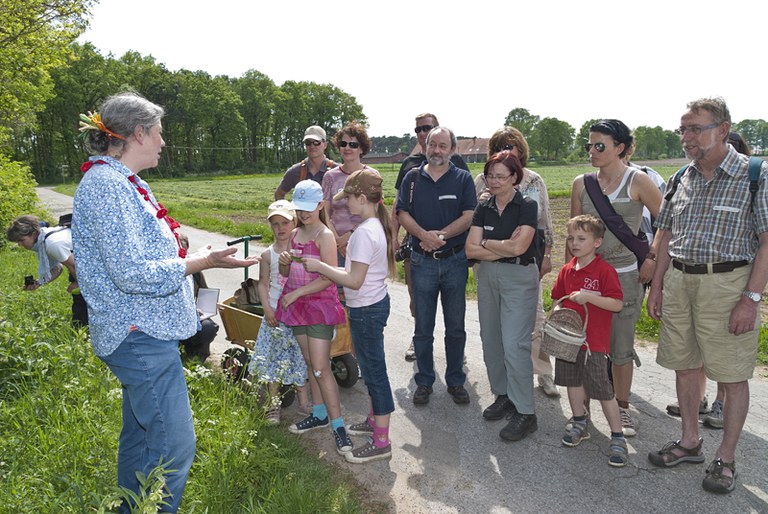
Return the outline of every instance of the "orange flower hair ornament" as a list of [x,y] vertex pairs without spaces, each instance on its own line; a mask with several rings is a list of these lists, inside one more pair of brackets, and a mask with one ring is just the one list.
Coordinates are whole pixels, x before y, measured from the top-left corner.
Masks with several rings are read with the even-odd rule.
[[114,138],[125,140],[123,136],[115,133],[105,127],[98,112],[92,113],[89,111],[87,115],[83,114],[80,114],[80,126],[79,131],[81,132],[80,137],[85,140],[87,137],[88,131],[97,130],[106,133],[110,140]]

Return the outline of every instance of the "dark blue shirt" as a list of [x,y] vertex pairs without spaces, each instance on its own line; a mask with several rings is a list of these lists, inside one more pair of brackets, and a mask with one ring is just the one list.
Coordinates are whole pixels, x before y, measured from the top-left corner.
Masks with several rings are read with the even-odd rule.
[[[462,216],[465,211],[473,211],[477,203],[474,182],[469,171],[458,168],[451,162],[450,169],[435,182],[425,169],[425,165],[412,169],[406,174],[399,191],[396,212],[407,211],[424,230],[441,230]],[[467,235],[466,231],[447,240],[445,246],[440,250],[449,250],[465,243]],[[410,201],[411,190],[410,185],[414,179],[413,202]],[[413,247],[418,245],[421,241],[413,235]]]
[[[512,199],[505,207],[503,212],[499,212],[495,195],[478,204],[472,219],[472,226],[477,226],[483,229],[483,239],[503,240],[509,239],[517,228],[524,225],[537,229],[538,221],[538,205],[536,201],[522,195],[518,190]],[[535,258],[534,240],[522,256],[525,260]]]

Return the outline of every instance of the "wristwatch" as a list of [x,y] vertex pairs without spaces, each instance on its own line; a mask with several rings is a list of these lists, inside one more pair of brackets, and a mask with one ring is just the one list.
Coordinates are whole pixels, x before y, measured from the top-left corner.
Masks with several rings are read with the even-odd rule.
[[484,248],[486,248],[486,245],[488,240],[486,239],[482,239],[480,245]]
[[762,294],[760,293],[746,290],[741,294],[745,297],[757,303],[762,301]]

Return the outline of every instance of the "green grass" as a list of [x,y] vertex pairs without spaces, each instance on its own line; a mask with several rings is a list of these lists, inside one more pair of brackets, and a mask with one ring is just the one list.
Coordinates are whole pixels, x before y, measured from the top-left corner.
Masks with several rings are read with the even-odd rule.
[[[70,302],[63,279],[31,293],[20,290],[23,277],[36,269],[33,252],[7,247],[0,250],[0,418],[0,513],[35,512],[96,512],[115,496],[117,443],[121,424],[121,389],[117,380],[93,353],[86,332],[72,330],[69,321]],[[350,475],[309,455],[298,439],[286,433],[285,426],[274,427],[265,423],[264,410],[253,393],[232,385],[206,367],[190,365],[187,377],[197,436],[197,455],[181,507],[183,513],[245,512],[250,513],[295,512],[329,512],[352,513],[382,510],[359,499]]]

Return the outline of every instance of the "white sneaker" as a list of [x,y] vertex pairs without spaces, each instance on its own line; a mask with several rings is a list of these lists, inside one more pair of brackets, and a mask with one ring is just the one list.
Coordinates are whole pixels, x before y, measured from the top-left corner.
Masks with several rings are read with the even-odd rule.
[[545,394],[550,397],[560,397],[560,393],[554,383],[552,375],[547,374],[545,375],[538,375],[538,383],[541,388]]
[[712,404],[711,410],[704,418],[703,423],[707,426],[718,429],[723,429],[723,401],[719,400],[715,400]]
[[409,347],[405,353],[405,360],[408,361],[415,361],[416,359],[415,350],[413,341],[412,340],[409,346]]
[[634,421],[628,409],[620,408],[620,418],[622,426],[622,432],[625,437],[634,437],[637,433]]

